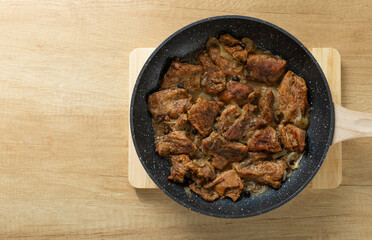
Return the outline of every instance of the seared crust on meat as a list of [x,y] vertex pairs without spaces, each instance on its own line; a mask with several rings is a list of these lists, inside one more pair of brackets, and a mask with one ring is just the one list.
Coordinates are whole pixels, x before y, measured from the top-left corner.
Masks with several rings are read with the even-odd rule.
[[244,71],[244,75],[247,80],[271,85],[275,84],[279,79],[285,72],[286,66],[286,61],[282,59],[274,57],[267,55],[250,55],[247,60],[247,64],[245,66]]
[[207,51],[208,55],[213,62],[222,70],[225,75],[229,75],[231,76],[238,75],[243,72],[243,68],[244,62],[243,64],[240,60],[236,60],[240,58],[241,57],[235,56],[235,60],[233,57],[230,53],[226,51],[225,46],[221,43],[217,39],[212,37],[208,40],[207,45]]
[[305,140],[306,135],[306,131],[303,130],[291,124],[289,124],[285,126],[281,124],[277,127],[279,128],[280,136],[282,142],[285,148],[289,149],[291,151],[303,151],[306,145]]
[[190,190],[191,190],[197,194],[197,195],[201,196],[204,200],[209,201],[214,201],[219,198],[219,196],[216,191],[215,191],[212,189],[207,189],[201,186],[198,186],[194,181],[194,183],[189,185]]
[[206,53],[201,53],[198,57],[199,61],[201,64],[204,70],[204,74],[203,74],[201,83],[203,91],[207,93],[215,94],[225,89],[226,85],[226,79],[225,75],[219,67],[214,64]]
[[201,145],[203,153],[214,156],[212,165],[218,169],[222,170],[226,167],[228,163],[239,161],[243,159],[249,148],[243,144],[235,142],[230,142],[225,139],[219,134],[216,132],[212,132],[210,136],[204,139],[203,140]]
[[194,92],[200,90],[200,82],[203,72],[203,68],[199,65],[194,65],[187,63],[180,63],[179,60],[174,60],[165,75],[161,84],[161,88],[166,89],[183,88],[190,92]]
[[220,102],[204,100],[200,98],[199,98],[196,103],[191,108],[188,113],[188,118],[191,123],[194,127],[196,129],[204,136],[207,136],[212,130],[213,124],[215,120],[215,118],[219,112],[223,104]]
[[152,115],[157,121],[161,121],[168,118],[173,119],[177,118],[183,113],[187,111],[191,106],[191,96],[183,89],[169,89],[165,90],[159,91],[152,94],[148,97],[148,108]]
[[248,104],[243,107],[242,112],[242,113],[226,132],[222,133],[224,137],[230,140],[237,140],[240,138],[244,137],[249,131],[253,131],[265,125],[267,123],[261,119],[256,116],[256,115],[252,113],[251,105],[249,104]]
[[252,87],[248,86],[248,85],[237,82],[228,82],[226,86],[226,89],[218,94],[219,99],[223,102],[225,103],[229,103],[234,102],[240,106],[242,106],[248,103],[250,103],[250,99],[247,97],[254,91]]
[[168,179],[171,180],[182,183],[184,182],[184,178],[187,173],[188,169],[187,163],[191,162],[190,161],[190,159],[187,155],[181,154],[183,155],[176,155],[171,157],[172,167],[170,173],[170,177],[169,175]]
[[278,136],[274,128],[273,128],[269,126],[264,129],[257,130],[247,143],[248,149],[251,151],[260,151],[265,150],[271,152],[280,152],[282,149],[279,142]]
[[165,136],[160,140],[157,142],[156,147],[156,153],[157,151],[160,156],[166,156],[182,154],[186,154],[191,155],[195,152],[196,148],[196,147],[192,141],[186,136],[185,132],[181,131],[174,131]]
[[232,105],[227,105],[223,111],[222,111],[220,116],[217,120],[217,127],[220,132],[223,133],[227,131],[237,119],[241,114],[241,109],[235,105],[230,104]]
[[278,160],[276,161],[261,161],[253,163],[251,166],[240,168],[235,168],[240,177],[244,179],[253,180],[260,183],[267,184],[275,188],[280,188],[282,179],[287,166],[286,162],[282,160]]
[[208,189],[213,187],[213,188],[218,194],[221,198],[228,197],[229,197],[234,201],[236,201],[240,196],[240,194],[244,186],[242,181],[239,176],[235,170],[229,170],[220,174],[216,179],[209,183],[204,185],[204,187]]
[[305,111],[308,105],[307,96],[307,88],[304,79],[298,76],[291,71],[288,71],[283,78],[283,79],[278,88],[279,96],[279,109],[283,116],[283,121],[294,122],[297,117],[301,117],[305,116]]
[[272,106],[274,102],[274,95],[272,91],[273,90],[268,90],[263,97],[259,100],[258,105],[258,106],[260,113],[262,119],[266,121],[266,123],[270,123],[270,122],[274,121],[274,112],[272,108]]

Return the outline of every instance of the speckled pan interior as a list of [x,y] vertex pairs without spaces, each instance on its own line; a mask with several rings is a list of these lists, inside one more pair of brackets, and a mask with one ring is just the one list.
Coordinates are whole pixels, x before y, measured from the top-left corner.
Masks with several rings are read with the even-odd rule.
[[[296,39],[286,31],[265,21],[248,17],[238,16],[218,16],[193,23],[179,30],[164,41],[148,59],[138,77],[132,96],[130,114],[130,122],[133,141],[139,158],[148,174],[161,190],[166,193],[169,197],[185,207],[200,213],[212,216],[228,218],[250,217],[264,213],[283,205],[302,191],[315,175],[322,164],[332,140],[334,128],[334,110],[330,92],[326,79],[320,67],[310,52]],[[236,203],[229,199],[222,199],[212,202],[207,202],[195,194],[191,198],[187,197],[183,185],[169,181],[167,177],[171,167],[169,162],[155,153],[154,135],[151,123],[151,116],[147,109],[147,96],[159,88],[159,81],[169,66],[172,58],[185,56],[191,52],[203,48],[208,38],[212,36],[218,36],[223,33],[229,33],[238,38],[246,36],[250,38],[257,44],[259,48],[266,49],[286,60],[290,69],[305,79],[309,90],[308,94],[309,104],[312,108],[309,128],[307,132],[307,148],[298,170],[294,171],[293,176],[284,183],[280,189],[276,190],[272,189],[257,197],[241,197]]]

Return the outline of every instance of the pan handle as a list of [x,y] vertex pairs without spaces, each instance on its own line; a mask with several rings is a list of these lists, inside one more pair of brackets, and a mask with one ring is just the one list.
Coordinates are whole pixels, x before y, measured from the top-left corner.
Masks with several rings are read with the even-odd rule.
[[368,113],[353,111],[345,108],[335,103],[335,130],[332,145],[345,140],[357,138],[372,137],[372,113]]

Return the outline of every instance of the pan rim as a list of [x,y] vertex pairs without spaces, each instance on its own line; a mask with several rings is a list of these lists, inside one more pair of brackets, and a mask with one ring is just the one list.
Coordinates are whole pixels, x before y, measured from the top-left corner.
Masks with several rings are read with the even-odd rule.
[[[224,218],[242,218],[251,217],[263,214],[273,210],[283,205],[291,200],[301,192],[312,180],[319,170],[323,163],[333,139],[335,124],[335,118],[334,105],[329,85],[323,72],[318,62],[307,48],[295,37],[285,30],[271,23],[261,19],[239,15],[220,15],[199,20],[183,27],[178,30],[165,39],[153,52],[147,60],[141,70],[138,76],[132,92],[130,108],[130,126],[133,143],[138,157],[142,165],[154,183],[168,196],[179,204],[189,209],[202,214],[215,217]],[[134,100],[140,80],[145,70],[153,58],[160,50],[163,46],[180,33],[194,26],[209,21],[220,20],[223,19],[240,19],[258,22],[269,26],[281,32],[293,40],[296,44],[302,48],[315,64],[325,84],[326,90],[329,97],[330,111],[330,126],[329,133],[326,145],[327,145],[318,164],[313,172],[307,180],[294,192],[282,201],[263,210],[255,212],[244,212],[237,214],[217,214],[202,210],[188,205],[176,198],[160,184],[156,180],[145,164],[140,154],[139,154],[137,142],[135,137],[133,113],[134,105]]]

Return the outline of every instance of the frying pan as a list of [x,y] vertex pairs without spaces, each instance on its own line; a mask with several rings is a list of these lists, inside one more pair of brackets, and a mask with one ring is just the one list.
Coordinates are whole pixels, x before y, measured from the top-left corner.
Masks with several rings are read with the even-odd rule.
[[[313,178],[321,166],[331,144],[350,138],[372,136],[372,114],[354,112],[333,104],[331,95],[327,81],[317,61],[303,44],[286,31],[272,24],[262,20],[243,16],[219,16],[201,20],[184,27],[166,39],[153,53],[142,68],[135,85],[132,96],[130,114],[130,125],[134,145],[142,165],[156,185],[171,198],[183,206],[200,213],[212,216],[228,218],[238,218],[259,215],[279,207],[293,198],[303,190]],[[208,203],[194,193],[191,197],[187,196],[183,185],[167,180],[171,164],[155,152],[154,135],[151,122],[151,116],[147,109],[147,97],[159,89],[159,82],[175,57],[184,57],[203,48],[208,38],[212,36],[218,36],[223,33],[229,33],[238,38],[248,37],[254,41],[259,48],[266,49],[286,60],[289,69],[305,79],[308,89],[308,97],[309,105],[312,109],[307,134],[305,153],[298,170],[294,171],[292,177],[282,184],[279,190],[271,189],[258,197],[241,197],[238,201],[234,202],[227,198]],[[337,130],[334,137],[335,125]]]

